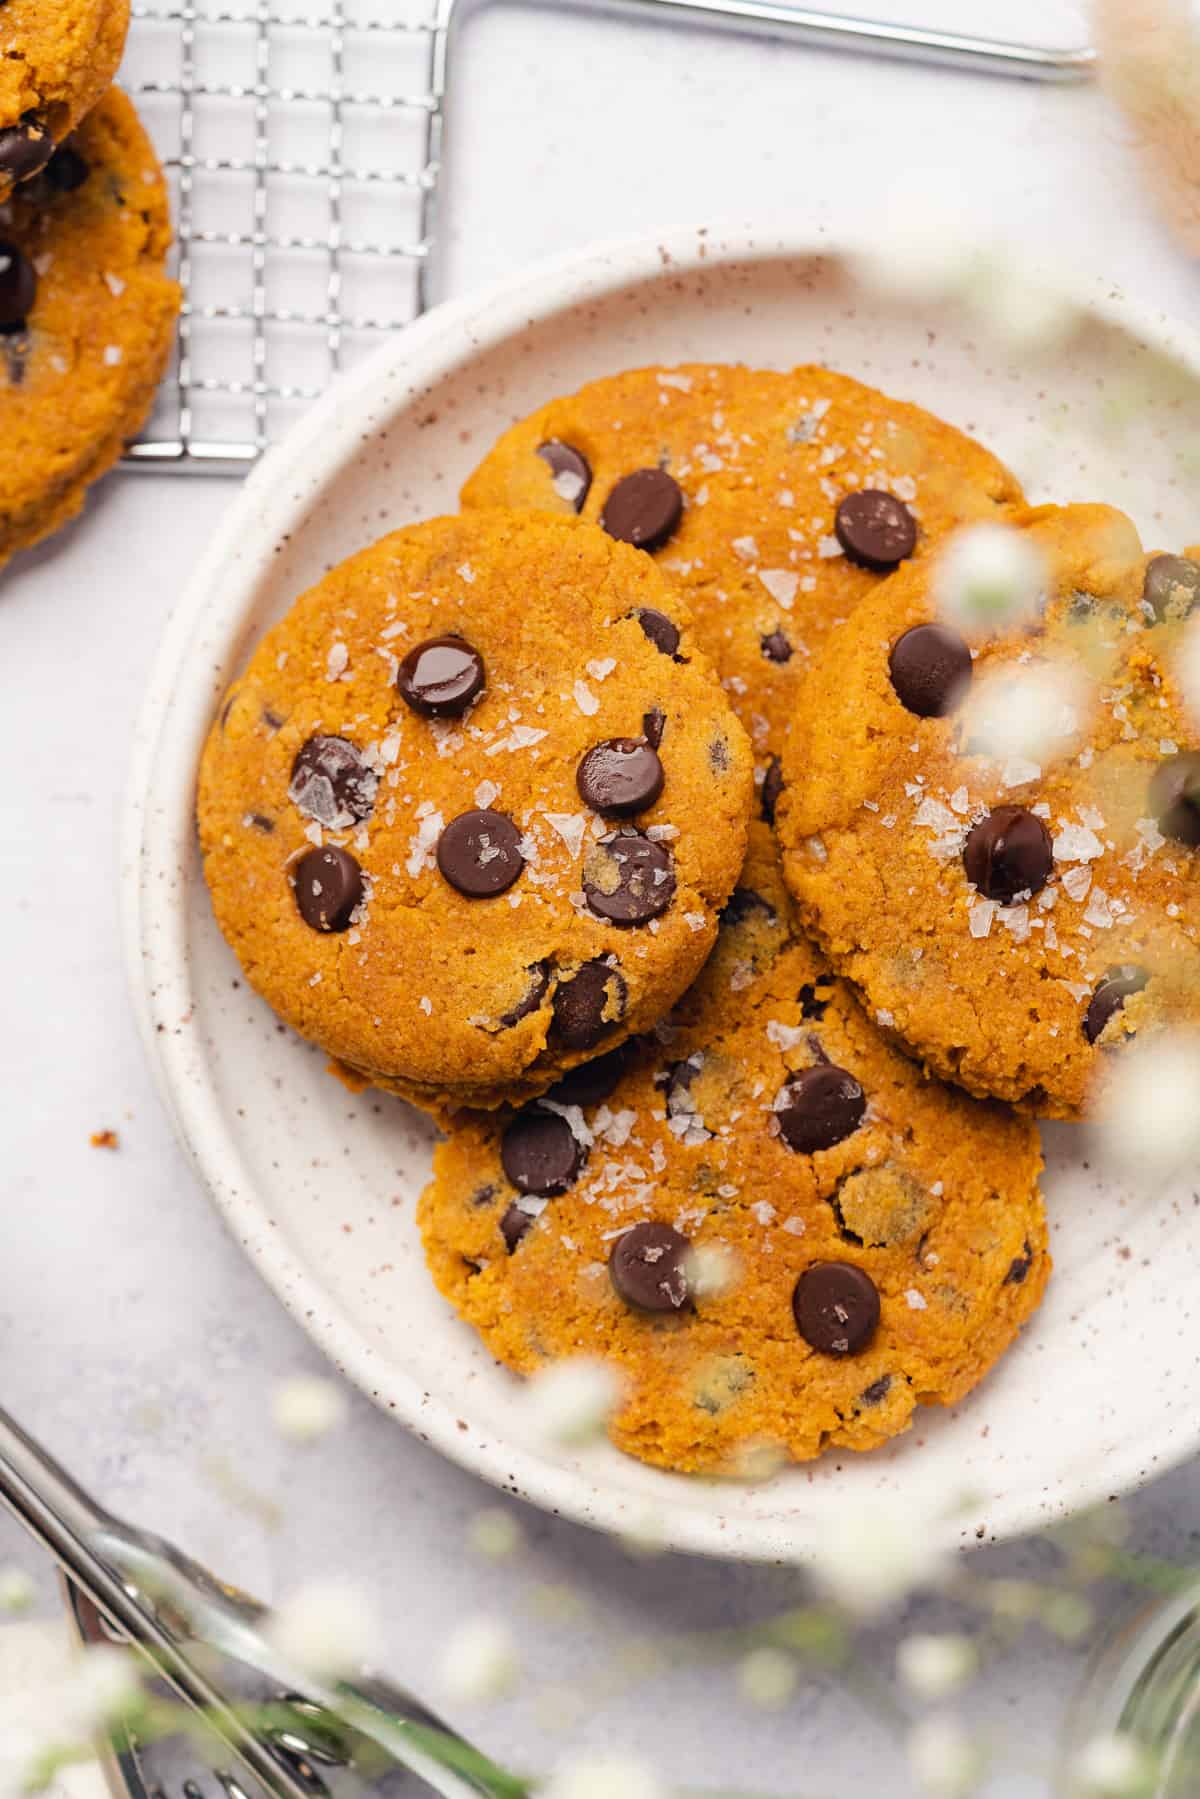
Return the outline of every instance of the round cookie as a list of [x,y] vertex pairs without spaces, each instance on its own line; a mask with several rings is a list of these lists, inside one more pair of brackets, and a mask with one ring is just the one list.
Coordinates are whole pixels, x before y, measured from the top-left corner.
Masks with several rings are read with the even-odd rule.
[[114,463],[147,414],[169,355],[180,296],[164,269],[170,238],[166,189],[157,159],[130,101],[112,89],[42,172],[17,189],[0,219],[0,404],[3,408],[6,452],[0,476],[0,560],[44,537],[80,510],[88,487]]
[[580,521],[501,511],[434,520],[396,532],[333,570],[265,638],[221,709],[203,757],[199,793],[200,834],[216,915],[252,983],[289,1023],[360,1075],[437,1112],[541,1091],[577,1061],[648,1027],[674,1002],[705,960],[742,859],[753,783],[748,742],[695,642],[685,610],[649,560]]
[[[1044,609],[1033,622],[971,644],[937,620],[930,564],[901,572],[829,639],[806,688],[789,737],[778,823],[787,879],[806,921],[838,969],[858,983],[874,1016],[939,1074],[1047,1116],[1078,1118],[1116,1048],[1131,1034],[1169,1022],[1200,1021],[1200,734],[1186,712],[1173,674],[1182,620],[1200,588],[1200,567],[1144,554],[1131,522],[1108,507],[1032,508],[1017,523],[1049,569]],[[1021,681],[1050,683],[1041,757],[984,753],[999,740],[983,736],[988,708],[1021,705]]]
[[778,773],[772,773],[804,673],[825,636],[899,561],[920,556],[950,527],[964,520],[990,517],[1022,497],[1016,480],[987,450],[926,411],[815,365],[784,372],[698,364],[637,370],[595,381],[573,396],[553,401],[507,431],[462,489],[463,505],[517,505],[580,513],[655,554],[690,603],[700,643],[713,662],[753,740],[768,817]]
[[101,99],[113,80],[123,53],[130,15],[128,0],[7,0],[0,9],[0,202],[8,197],[14,186],[43,170],[55,149]]
[[638,1457],[678,1471],[757,1472],[773,1458],[808,1460],[828,1446],[869,1450],[907,1428],[917,1404],[954,1404],[980,1380],[1038,1304],[1049,1269],[1035,1126],[931,1081],[881,1037],[848,988],[791,925],[770,833],[756,824],[741,881],[726,909],[719,943],[701,977],[657,1036],[591,1063],[522,1112],[464,1118],[435,1152],[434,1175],[418,1206],[426,1256],[437,1287],[504,1365],[531,1374],[559,1357],[600,1356],[622,1376],[625,1397],[609,1428],[615,1444]]

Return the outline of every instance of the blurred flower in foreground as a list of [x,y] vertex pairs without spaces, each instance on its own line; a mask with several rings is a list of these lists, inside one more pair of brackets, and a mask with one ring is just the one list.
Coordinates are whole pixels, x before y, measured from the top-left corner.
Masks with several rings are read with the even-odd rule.
[[36,1592],[30,1577],[24,1570],[14,1566],[0,1567],[0,1612],[12,1614],[27,1611],[31,1605]]
[[[1038,765],[1056,754],[1062,754],[1080,726],[1088,705],[1088,685],[1081,671],[1062,663],[1041,663],[1015,667],[1003,666],[973,682],[963,714],[963,737],[972,749],[1001,761]],[[1038,777],[1039,765],[1031,776],[1015,769],[1014,785]]]
[[1096,1153],[1129,1175],[1145,1179],[1169,1174],[1200,1153],[1200,1037],[1179,1033],[1128,1047],[1115,1064],[1089,1125]]
[[1175,672],[1185,701],[1195,722],[1200,726],[1200,612],[1186,626],[1182,635]]
[[953,533],[937,559],[934,576],[935,597],[945,618],[969,636],[1011,630],[1038,613],[1046,589],[1047,573],[1044,561],[1028,538],[1010,527],[993,521],[964,526]]
[[647,1765],[631,1757],[596,1755],[583,1755],[563,1761],[540,1792],[540,1799],[668,1799],[667,1791]]
[[793,1697],[797,1683],[797,1671],[794,1659],[781,1650],[766,1646],[753,1650],[743,1658],[738,1671],[738,1684],[743,1697],[750,1703],[763,1709],[772,1710],[782,1708]]
[[949,1558],[937,1521],[908,1495],[904,1502],[855,1504],[848,1498],[840,1511],[824,1526],[814,1546],[813,1575],[832,1600],[857,1616],[868,1617],[881,1613],[915,1589],[933,1584],[944,1570]]
[[317,1376],[297,1376],[281,1382],[276,1386],[272,1400],[272,1412],[275,1425],[281,1435],[295,1442],[313,1442],[326,1435],[343,1421],[346,1408],[342,1393],[331,1381]]
[[496,1618],[478,1617],[466,1620],[456,1627],[444,1647],[440,1668],[442,1686],[450,1700],[463,1703],[479,1703],[497,1700],[511,1692],[517,1684],[519,1667],[515,1643],[507,1627]]
[[1101,80],[1132,122],[1149,184],[1164,215],[1191,253],[1200,252],[1200,34],[1187,6],[1168,0],[1093,0],[1093,34]]
[[1130,1799],[1151,1792],[1151,1765],[1145,1751],[1129,1737],[1113,1734],[1096,1737],[1083,1748],[1074,1765],[1072,1791],[1084,1799]]
[[468,1543],[476,1553],[498,1560],[504,1559],[514,1554],[521,1548],[523,1541],[522,1526],[511,1511],[498,1507],[485,1509],[472,1519],[468,1528]]
[[580,1357],[552,1364],[528,1383],[523,1396],[524,1410],[538,1436],[549,1443],[561,1446],[581,1446],[602,1435],[607,1419],[620,1403],[621,1389],[617,1374],[603,1363],[590,1357]]
[[934,1716],[920,1721],[911,1731],[908,1741],[908,1758],[913,1777],[921,1790],[937,1799],[957,1799],[971,1790],[980,1771],[981,1758],[978,1750],[961,1725],[950,1717]]
[[966,1683],[974,1674],[978,1665],[978,1654],[969,1639],[957,1634],[914,1634],[901,1642],[897,1654],[897,1668],[901,1679],[911,1692],[923,1699],[934,1701],[947,1697]]
[[330,1578],[310,1581],[284,1600],[273,1613],[268,1633],[271,1644],[290,1664],[322,1677],[353,1672],[376,1658],[378,1642],[377,1622],[373,1607],[363,1590],[350,1582]]

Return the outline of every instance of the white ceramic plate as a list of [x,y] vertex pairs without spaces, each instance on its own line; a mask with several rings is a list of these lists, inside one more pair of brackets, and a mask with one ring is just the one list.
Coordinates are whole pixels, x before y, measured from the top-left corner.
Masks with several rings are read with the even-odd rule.
[[278,1295],[340,1368],[409,1427],[488,1480],[544,1506],[609,1530],[657,1525],[676,1548],[760,1559],[801,1556],[836,1510],[880,1496],[972,1496],[944,1526],[954,1541],[1019,1532],[1144,1480],[1194,1450],[1200,1440],[1200,1363],[1191,1311],[1200,1288],[1200,1244],[1189,1190],[1131,1195],[1086,1166],[1079,1132],[1048,1132],[1048,1180],[1057,1270],[1040,1314],[996,1372],[955,1413],[921,1413],[909,1435],[872,1457],[829,1457],[756,1486],[697,1481],[649,1470],[607,1448],[549,1452],[523,1426],[515,1385],[450,1312],[427,1279],[413,1221],[429,1162],[432,1127],[400,1102],[368,1093],[356,1101],[324,1072],[324,1057],[285,1031],[246,989],[209,913],[191,820],[196,757],[218,696],[264,627],[330,565],[393,526],[454,507],[459,483],[505,425],[549,396],[624,366],[698,358],[782,366],[819,359],[925,404],[985,438],[1042,498],[1112,500],[1134,513],[1149,543],[1175,547],[1200,535],[1184,458],[1200,440],[1200,353],[1174,342],[1182,367],[1164,383],[1154,356],[1172,340],[1168,327],[1100,288],[1078,297],[1087,314],[1070,340],[1039,356],[979,349],[979,330],[947,303],[912,305],[862,292],[832,249],[735,234],[692,233],[583,253],[426,316],[328,394],[245,485],[170,624],[139,729],[126,872],[128,953],[146,1040],[182,1138],[234,1234]]

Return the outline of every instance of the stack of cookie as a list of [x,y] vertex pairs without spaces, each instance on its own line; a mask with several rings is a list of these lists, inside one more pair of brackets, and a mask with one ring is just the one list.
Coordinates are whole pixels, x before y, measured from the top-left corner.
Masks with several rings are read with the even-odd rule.
[[0,561],[40,540],[79,511],[89,485],[110,468],[149,410],[169,356],[180,295],[164,270],[171,232],[162,170],[130,101],[110,86],[123,50],[130,0],[9,0],[0,9],[0,415],[7,451],[0,477]]
[[[217,917],[254,985],[297,1030],[327,1048],[345,1077],[400,1092],[445,1125],[419,1218],[434,1281],[502,1362],[526,1374],[561,1356],[599,1355],[623,1377],[611,1436],[629,1452],[672,1469],[729,1472],[880,1443],[907,1427],[918,1403],[954,1403],[986,1373],[1037,1305],[1049,1271],[1036,1116],[1077,1117],[1111,1053],[1132,1033],[1195,1015],[1200,749],[1171,677],[1173,641],[1200,588],[1200,566],[1175,556],[1146,559],[1130,522],[1104,506],[1027,509],[1016,481],[985,449],[930,415],[828,371],[697,366],[620,374],[549,405],[508,432],[465,485],[462,514],[399,530],[331,573],[265,639],[219,710],[201,767],[198,822]],[[938,617],[933,595],[942,543],[958,526],[1001,519],[1037,545],[1050,576],[1037,616],[970,642]],[[970,690],[1008,669],[1070,661],[1080,702],[1053,721],[1045,763],[998,758],[972,734]]]

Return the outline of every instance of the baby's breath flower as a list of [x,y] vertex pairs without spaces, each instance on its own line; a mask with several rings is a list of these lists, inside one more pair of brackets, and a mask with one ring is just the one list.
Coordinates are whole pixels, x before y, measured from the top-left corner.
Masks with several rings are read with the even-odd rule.
[[1195,1103],[1200,1087],[1200,1039],[1179,1033],[1128,1047],[1115,1064],[1099,1110],[1090,1119],[1090,1130],[1097,1151],[1109,1164],[1140,1180],[1168,1175],[1200,1152],[1200,1110]]
[[772,1710],[785,1706],[794,1694],[797,1682],[795,1661],[783,1651],[765,1646],[753,1650],[743,1659],[738,1670],[738,1684],[743,1697],[750,1703],[763,1709]]
[[79,1737],[102,1726],[120,1722],[142,1701],[140,1666],[133,1651],[113,1645],[97,1645],[82,1654],[73,1670],[62,1698],[60,1716],[67,1731]]
[[1093,1610],[1088,1601],[1081,1596],[1070,1592],[1055,1592],[1048,1595],[1043,1603],[1041,1617],[1046,1628],[1065,1641],[1071,1642],[1080,1640],[1091,1627],[1093,1620]]
[[697,1299],[717,1298],[733,1290],[740,1276],[740,1266],[737,1258],[731,1250],[720,1244],[700,1244],[691,1248],[687,1258],[689,1289]]
[[332,1676],[353,1672],[374,1658],[378,1639],[375,1612],[366,1594],[351,1582],[335,1579],[321,1579],[306,1583],[280,1604],[270,1622],[268,1633],[271,1643],[289,1663],[317,1675]]
[[989,521],[964,526],[953,533],[939,556],[934,570],[934,590],[939,608],[948,621],[968,635],[1011,630],[1037,614],[1046,590],[1047,574],[1042,557],[1028,538],[1009,526]]
[[635,1758],[618,1755],[580,1755],[560,1764],[542,1791],[540,1799],[668,1799],[667,1790],[648,1766]]
[[507,1627],[501,1621],[487,1617],[478,1617],[466,1620],[456,1627],[445,1645],[441,1661],[441,1679],[444,1690],[451,1700],[463,1703],[478,1703],[496,1700],[511,1692],[517,1684],[519,1667],[515,1643]]
[[916,1588],[933,1584],[942,1572],[948,1557],[935,1523],[919,1506],[876,1503],[843,1506],[822,1530],[815,1546],[814,1575],[833,1600],[858,1616],[871,1616],[882,1612]]
[[296,1442],[308,1443],[319,1439],[341,1424],[345,1415],[345,1401],[339,1389],[329,1380],[316,1376],[301,1375],[280,1382],[275,1389],[272,1399],[272,1414],[276,1428],[282,1436]]
[[1114,1733],[1097,1736],[1087,1743],[1078,1755],[1074,1769],[1074,1790],[1085,1799],[1131,1799],[1148,1791],[1151,1774],[1150,1759],[1144,1750],[1128,1736]]
[[32,1604],[35,1594],[34,1582],[24,1570],[14,1566],[0,1568],[0,1612],[11,1614],[27,1611]]
[[492,1559],[501,1560],[514,1554],[522,1547],[523,1533],[520,1523],[511,1511],[497,1507],[483,1510],[473,1518],[468,1528],[468,1541],[471,1548],[477,1553]]
[[964,710],[964,735],[971,745],[1005,763],[1014,758],[1038,764],[1050,756],[1062,753],[1079,727],[1088,702],[1087,685],[1080,671],[1062,664],[1044,664],[1018,668],[1000,668],[973,683]]
[[932,1701],[946,1698],[967,1682],[975,1673],[978,1663],[977,1651],[967,1637],[956,1634],[935,1635],[917,1633],[902,1641],[897,1652],[897,1667],[901,1680],[917,1696]]
[[913,1776],[919,1787],[934,1799],[957,1799],[971,1791],[980,1773],[981,1759],[979,1752],[961,1725],[950,1717],[932,1716],[919,1721],[908,1737],[908,1757]]
[[532,1379],[525,1392],[525,1410],[537,1435],[547,1443],[571,1447],[583,1445],[602,1435],[608,1417],[620,1402],[621,1388],[616,1373],[601,1361],[586,1356],[552,1364]]
[[989,1582],[985,1589],[987,1603],[995,1617],[1013,1622],[1023,1622],[1031,1618],[1038,1610],[1041,1600],[1040,1590],[1035,1583],[1013,1579],[997,1579]]

